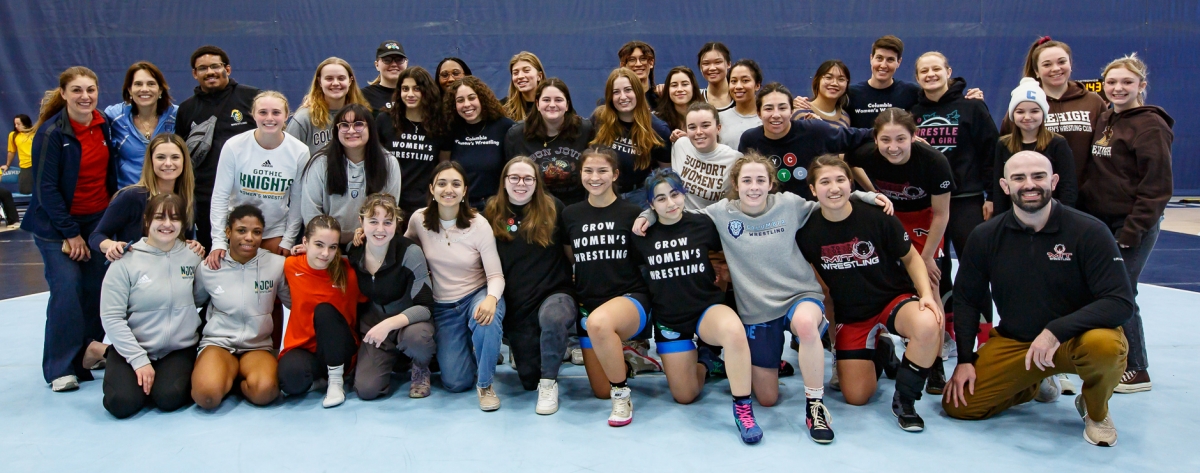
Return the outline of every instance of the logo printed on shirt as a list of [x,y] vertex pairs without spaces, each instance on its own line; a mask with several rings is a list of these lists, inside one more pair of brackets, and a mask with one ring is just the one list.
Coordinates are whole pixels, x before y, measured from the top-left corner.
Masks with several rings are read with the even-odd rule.
[[139,285],[147,285],[152,284],[152,281],[147,275],[143,274],[138,280],[136,284]]
[[195,273],[195,266],[180,266],[180,274],[182,279],[194,279]]
[[293,274],[297,277],[299,277],[303,275],[303,274],[304,273],[297,272]]
[[681,335],[680,333],[672,330],[666,327],[661,324],[656,324],[659,331],[663,336],[665,338],[672,340],[678,339]]
[[268,159],[260,165],[260,167],[265,168],[269,168],[273,167]]
[[940,188],[945,189],[946,189],[950,186],[951,182],[948,180],[940,184]]
[[850,269],[878,264],[880,259],[876,252],[872,242],[859,240],[857,237],[848,242],[821,246],[821,265],[823,269]]
[[1056,244],[1053,248],[1053,252],[1047,252],[1048,257],[1050,261],[1062,261],[1066,262],[1071,261],[1072,253],[1066,252],[1066,248],[1065,245],[1060,243],[1061,244]]
[[728,225],[728,231],[730,235],[737,239],[743,234],[744,230],[744,224],[739,220],[731,220]]
[[212,291],[213,295],[220,295],[225,293],[225,291],[222,286],[219,285]]
[[233,121],[237,123],[243,122],[244,116],[239,110],[235,108],[231,112],[230,116]]
[[272,292],[274,288],[274,281],[270,280],[260,280],[258,281],[254,281],[254,290],[255,294],[264,294]]
[[917,135],[925,140],[938,151],[945,153],[956,148],[960,121],[959,111],[955,110],[943,117],[936,112],[923,115],[918,126]]
[[874,183],[878,191],[890,199],[901,201],[919,200],[928,196],[924,189],[918,186],[915,186],[908,182],[900,183],[896,183],[878,180]]

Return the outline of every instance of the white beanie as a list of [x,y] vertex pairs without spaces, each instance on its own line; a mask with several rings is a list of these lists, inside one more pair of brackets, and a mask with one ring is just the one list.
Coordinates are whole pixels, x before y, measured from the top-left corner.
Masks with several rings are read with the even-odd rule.
[[1031,101],[1036,103],[1042,111],[1044,115],[1048,114],[1049,105],[1044,91],[1036,80],[1031,77],[1022,78],[1018,86],[1012,91],[1007,113],[1010,120],[1013,112],[1018,105],[1022,102]]

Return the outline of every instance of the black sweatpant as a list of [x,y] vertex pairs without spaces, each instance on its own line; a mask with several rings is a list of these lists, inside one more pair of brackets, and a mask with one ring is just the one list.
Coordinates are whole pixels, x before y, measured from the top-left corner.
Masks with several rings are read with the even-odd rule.
[[173,411],[189,405],[193,402],[191,395],[191,378],[197,352],[196,347],[190,347],[174,351],[150,364],[155,373],[149,396],[145,394],[143,389],[138,383],[136,372],[130,364],[110,345],[106,352],[106,365],[103,383],[103,404],[106,410],[119,419],[127,418],[137,413],[145,406],[148,398],[156,407],[164,411]]
[[[950,249],[951,245],[957,258],[964,254],[965,245],[970,234],[976,227],[984,222],[982,207],[985,201],[985,197],[981,194],[967,197],[951,197],[948,223],[944,238],[946,244],[944,254],[939,265],[943,275],[940,285],[940,292],[944,295],[952,291],[953,285],[952,275],[953,275]],[[981,309],[981,314],[988,322],[992,321],[991,305]],[[948,312],[953,312],[953,299],[947,299],[945,306]]]
[[[285,395],[303,394],[310,389],[314,379],[324,378],[328,376],[327,366],[347,365],[357,350],[356,337],[343,316],[332,304],[322,303],[314,307],[313,322],[316,341],[316,353],[301,349],[292,349],[280,358],[278,367],[279,387]],[[348,379],[352,373],[347,369],[344,374]]]
[[8,190],[6,188],[0,187],[0,206],[3,210],[7,225],[19,224],[19,215],[12,193]]

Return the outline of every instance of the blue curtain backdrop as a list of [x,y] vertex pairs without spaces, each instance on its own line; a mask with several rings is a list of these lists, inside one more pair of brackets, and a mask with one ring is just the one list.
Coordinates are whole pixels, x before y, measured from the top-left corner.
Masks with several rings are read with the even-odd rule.
[[1096,78],[1106,61],[1135,51],[1150,65],[1149,103],[1163,106],[1175,119],[1174,169],[1176,194],[1200,195],[1199,107],[1194,96],[1200,74],[1196,53],[1200,40],[1200,8],[1196,1],[1042,1],[922,0],[815,2],[806,1],[674,2],[620,0],[592,1],[407,1],[217,0],[174,2],[138,0],[7,0],[0,5],[0,116],[35,115],[42,92],[56,86],[56,75],[71,65],[87,65],[101,77],[101,106],[118,102],[124,70],[136,60],[149,60],[164,70],[177,103],[190,96],[196,84],[190,75],[189,54],[201,44],[216,44],[229,52],[236,81],[282,91],[296,104],[307,90],[316,64],[330,55],[349,60],[363,84],[373,78],[374,50],[383,39],[400,40],[412,64],[431,68],[444,56],[459,56],[501,96],[507,94],[507,60],[518,51],[529,50],[541,57],[549,76],[561,77],[571,88],[577,107],[586,113],[600,96],[607,73],[617,65],[616,50],[626,41],[638,38],[656,47],[658,80],[674,65],[696,66],[696,51],[705,41],[722,41],[732,49],[734,58],[753,58],[763,66],[766,81],[780,81],[799,93],[806,91],[818,63],[836,57],[848,63],[854,82],[867,78],[870,42],[886,33],[903,38],[907,53],[897,77],[912,80],[913,60],[924,51],[939,50],[949,58],[955,75],[984,90],[993,116],[999,119],[1021,74],[1022,61],[1031,41],[1048,34],[1074,47],[1074,79]]

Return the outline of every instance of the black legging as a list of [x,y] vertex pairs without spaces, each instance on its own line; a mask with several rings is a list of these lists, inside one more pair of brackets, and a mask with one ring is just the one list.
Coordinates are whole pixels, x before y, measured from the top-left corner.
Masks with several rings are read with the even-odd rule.
[[[949,247],[953,246],[956,257],[961,259],[969,235],[976,227],[984,222],[982,207],[985,200],[982,194],[975,196],[951,198],[949,212],[949,217],[944,238],[945,244],[944,254],[939,265],[943,275],[940,285],[940,292],[944,295],[952,290],[953,282],[952,277],[953,273]],[[992,319],[991,304],[981,308],[981,314],[989,323]],[[953,304],[952,299],[947,299],[946,308],[948,312],[953,312]]]
[[151,361],[150,365],[154,370],[154,378],[149,397],[138,383],[135,369],[110,345],[105,354],[106,358],[105,376],[103,380],[103,404],[106,410],[119,419],[127,418],[139,412],[146,404],[147,398],[162,411],[173,411],[191,404],[191,378],[196,355],[196,347],[190,347],[174,351],[157,360]]
[[[290,350],[280,358],[278,366],[279,387],[284,394],[293,395],[305,393],[310,389],[314,379],[327,377],[327,366],[347,365],[357,350],[356,338],[342,314],[330,303],[320,303],[315,307],[313,315],[313,324],[316,342],[316,349],[315,353],[299,348]],[[347,369],[344,374],[348,377],[352,374]]]
[[534,312],[507,314],[503,321],[504,332],[508,340],[511,354],[515,358],[516,370],[523,389],[532,391],[538,388],[539,379],[557,379],[568,340],[569,331],[575,324],[575,315],[578,310],[576,303],[570,295],[559,293],[550,295]]
[[12,193],[4,187],[0,187],[0,206],[3,210],[7,225],[11,225],[19,223],[19,216]]

